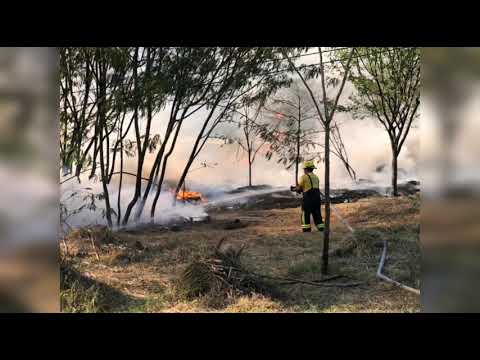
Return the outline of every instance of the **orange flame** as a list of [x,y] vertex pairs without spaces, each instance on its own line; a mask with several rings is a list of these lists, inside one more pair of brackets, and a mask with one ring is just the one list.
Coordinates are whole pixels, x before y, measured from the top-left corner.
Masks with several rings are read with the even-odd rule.
[[179,193],[177,195],[177,200],[184,201],[200,201],[205,202],[206,200],[202,195],[200,192],[188,191],[179,191]]

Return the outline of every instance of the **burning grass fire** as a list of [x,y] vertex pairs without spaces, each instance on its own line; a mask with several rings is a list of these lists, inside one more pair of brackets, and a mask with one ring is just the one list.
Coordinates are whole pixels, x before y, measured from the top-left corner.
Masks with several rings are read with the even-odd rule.
[[191,191],[185,191],[181,190],[177,195],[177,200],[185,202],[202,203],[206,203],[207,199],[199,192]]

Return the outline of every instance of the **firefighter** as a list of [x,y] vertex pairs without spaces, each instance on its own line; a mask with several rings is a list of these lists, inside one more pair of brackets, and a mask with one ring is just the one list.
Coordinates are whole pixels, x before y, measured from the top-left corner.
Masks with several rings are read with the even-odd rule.
[[319,183],[319,178],[312,172],[316,168],[313,161],[305,161],[303,165],[304,173],[301,177],[297,187],[292,186],[292,191],[303,194],[301,220],[301,224],[303,232],[311,232],[310,216],[312,216],[315,225],[319,231],[324,231],[324,225],[321,213],[321,205]]

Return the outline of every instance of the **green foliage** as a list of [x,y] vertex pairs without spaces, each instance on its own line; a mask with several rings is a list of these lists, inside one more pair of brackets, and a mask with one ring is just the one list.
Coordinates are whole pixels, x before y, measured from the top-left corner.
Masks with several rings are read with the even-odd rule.
[[[229,117],[238,99],[242,104],[264,99],[271,93],[290,81],[287,75],[282,72],[285,68],[278,51],[274,48],[210,47],[108,48],[60,48],[60,76],[61,80],[60,117],[62,163],[70,166],[75,163],[82,169],[87,164],[85,157],[90,154],[92,147],[88,147],[97,123],[97,115],[100,105],[104,107],[107,115],[106,124],[107,132],[114,136],[118,133],[121,115],[139,109],[139,116],[145,116],[149,107],[153,115],[164,108],[168,102],[175,102],[171,115],[184,117],[199,108],[214,109],[220,104],[228,105],[230,109],[223,114],[224,119]],[[106,99],[99,97],[97,86],[101,83],[98,73],[99,68],[106,69]],[[160,137],[147,138],[149,151],[154,151]],[[125,149],[129,157],[133,156],[132,147]],[[100,135],[96,131],[93,138]],[[179,114],[180,108],[184,112]]]
[[[420,100],[420,48],[375,48],[363,47],[356,48],[349,77],[356,90],[350,97],[350,105],[348,109],[357,118],[361,119],[368,117],[376,118],[383,126],[389,134],[397,154],[399,153],[413,121],[418,117],[417,111]],[[341,58],[344,54],[345,50],[339,50],[336,55]]]
[[[119,151],[130,157],[137,157],[141,168],[147,150],[151,153],[158,151],[160,164],[168,152],[163,145],[170,143],[174,149],[175,142],[169,142],[170,135],[180,128],[183,121],[200,110],[206,110],[207,115],[190,118],[200,123],[197,140],[192,143],[191,159],[183,172],[188,173],[189,167],[219,123],[231,120],[236,109],[257,102],[263,102],[272,93],[291,82],[278,48],[242,47],[145,47],[77,48],[60,48],[60,149],[62,165],[75,170],[76,176],[91,166],[90,178],[95,178],[99,174],[112,174]],[[159,119],[154,115],[166,108],[167,104],[171,105],[168,123],[164,134],[150,134],[150,127],[155,128]],[[109,203],[108,188],[104,185],[106,207]],[[137,192],[129,206],[130,210],[139,197]],[[102,175],[101,180],[108,183],[112,177]],[[135,130],[135,139],[130,135]],[[106,150],[106,161],[102,160]],[[124,221],[128,220],[126,213]]]
[[299,163],[306,159],[320,158],[320,154],[317,150],[319,144],[317,140],[321,131],[315,109],[308,94],[302,84],[294,83],[288,89],[284,89],[274,95],[265,105],[265,113],[269,121],[266,125],[261,127],[259,132],[260,136],[268,142],[270,146],[265,155],[269,161],[275,153],[277,157],[277,162],[283,164],[287,169],[291,169],[298,161]]

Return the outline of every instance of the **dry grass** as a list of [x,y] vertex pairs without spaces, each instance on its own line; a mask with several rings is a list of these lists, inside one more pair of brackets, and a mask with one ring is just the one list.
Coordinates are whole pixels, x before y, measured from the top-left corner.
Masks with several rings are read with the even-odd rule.
[[[299,224],[299,209],[287,209],[235,211],[212,214],[212,222],[208,224],[197,224],[179,231],[158,230],[153,232],[143,231],[136,233],[120,232],[115,234],[115,244],[102,244],[98,246],[100,260],[96,259],[93,251],[87,240],[69,239],[68,245],[72,250],[74,267],[82,273],[119,291],[131,300],[130,305],[115,308],[111,311],[148,312],[400,312],[420,312],[420,297],[375,279],[375,274],[381,252],[377,242],[385,238],[389,244],[388,257],[385,269],[386,274],[411,286],[419,286],[420,259],[419,246],[419,216],[418,197],[401,197],[396,199],[386,198],[371,198],[352,203],[335,205],[336,210],[357,230],[358,243],[352,245],[347,236],[348,231],[338,219],[332,217],[331,249],[334,255],[330,259],[330,273],[344,275],[356,280],[364,281],[365,285],[350,288],[318,287],[300,284],[280,285],[286,296],[278,298],[254,293],[250,295],[232,294],[226,297],[217,297],[211,294],[187,299],[176,288],[179,277],[189,264],[210,254],[213,247],[224,237],[233,247],[246,246],[242,256],[242,265],[255,272],[277,276],[286,276],[316,281],[321,278],[320,270],[322,246],[322,236],[320,232],[302,233]],[[249,226],[228,230],[218,225],[237,219]],[[147,249],[140,250],[135,245],[138,241]]]
[[82,313],[112,312],[119,311],[126,306],[130,306],[139,300],[130,297],[119,290],[104,283],[84,275],[75,269],[70,261],[64,259],[61,263],[60,300],[61,311],[65,312]]
[[251,296],[242,296],[238,298],[235,302],[225,308],[223,312],[242,313],[259,313],[272,312],[276,313],[285,311],[282,307],[280,303],[271,300],[270,298],[255,294]]

